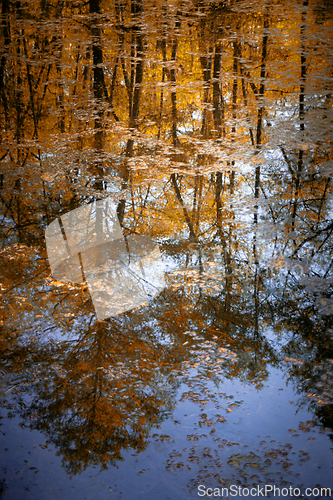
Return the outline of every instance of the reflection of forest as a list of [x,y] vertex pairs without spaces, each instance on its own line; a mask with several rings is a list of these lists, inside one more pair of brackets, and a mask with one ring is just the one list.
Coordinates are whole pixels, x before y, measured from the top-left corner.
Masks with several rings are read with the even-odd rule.
[[[25,414],[36,428],[43,429],[58,446],[73,473],[83,464],[120,460],[122,448],[144,449],[149,429],[172,411],[174,389],[189,367],[199,363],[206,374],[252,381],[259,388],[268,375],[268,366],[281,364],[302,391],[312,395],[312,403],[326,426],[332,426],[332,262],[331,176],[332,144],[330,139],[332,82],[331,14],[309,2],[283,2],[265,7],[258,2],[201,2],[100,1],[82,2],[2,2],[0,81],[0,116],[2,132],[0,156],[2,339],[5,360],[14,372],[26,368],[39,375],[33,383],[38,395]],[[146,306],[104,322],[96,321],[86,285],[65,285],[50,278],[43,238],[45,227],[60,215],[105,196],[113,197],[124,236],[135,234],[153,236],[170,266],[165,269],[166,288]],[[207,350],[211,361],[205,362],[200,353]],[[59,344],[49,342],[56,333]]]

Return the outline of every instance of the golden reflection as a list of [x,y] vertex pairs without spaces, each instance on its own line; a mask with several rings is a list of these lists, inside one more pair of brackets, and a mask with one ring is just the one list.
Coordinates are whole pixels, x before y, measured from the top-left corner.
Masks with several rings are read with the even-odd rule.
[[[332,15],[311,2],[235,1],[226,2],[126,0],[113,2],[91,0],[87,2],[2,2],[0,77],[0,227],[1,344],[3,368],[19,375],[35,395],[22,415],[54,442],[72,474],[91,464],[111,464],[122,458],[122,450],[144,450],[151,428],[170,415],[176,403],[175,394],[180,381],[193,388],[192,369],[206,380],[238,379],[262,388],[272,366],[286,372],[325,425],[332,425],[332,232],[332,35],[330,29]],[[88,246],[71,231],[73,217],[80,234],[89,228]],[[100,216],[112,206],[112,224],[103,226],[110,218]],[[86,224],[92,206],[96,212],[92,227]],[[191,388],[183,398],[199,399]]]

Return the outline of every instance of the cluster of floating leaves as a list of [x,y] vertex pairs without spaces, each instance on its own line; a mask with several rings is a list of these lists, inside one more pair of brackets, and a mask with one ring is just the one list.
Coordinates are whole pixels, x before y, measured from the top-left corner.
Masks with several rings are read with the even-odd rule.
[[333,405],[333,359],[327,359],[319,365],[319,375],[320,379],[316,384],[316,390],[306,395],[306,397],[316,402],[319,406],[329,405]]
[[[253,487],[269,483],[281,486],[301,486],[298,479],[300,466],[311,459],[311,453],[297,446],[297,441],[295,444],[287,443],[283,445],[277,443],[268,436],[260,442],[259,447],[254,450],[247,450],[248,446],[224,438],[219,428],[210,431],[210,435],[203,433],[192,434],[187,436],[189,442],[196,442],[189,448],[185,448],[179,451],[174,449],[170,455],[165,468],[173,473],[178,469],[189,469],[197,476],[191,479],[188,485],[194,491],[199,484],[205,484],[205,487],[229,487],[233,485],[241,485],[245,487]],[[290,429],[292,436],[298,437],[300,432],[315,432],[315,425],[313,421],[300,422],[298,431]],[[211,425],[217,425],[218,420],[210,419]],[[310,436],[307,441],[312,441],[316,437]],[[320,433],[330,432],[326,429]],[[235,451],[230,453],[232,447]]]
[[[191,358],[190,360],[184,360],[183,365],[186,371],[195,369],[195,372],[198,372],[198,377],[206,380],[213,377],[220,377],[227,372],[227,368],[232,368],[238,362],[238,357],[236,353],[229,349],[224,347],[219,347],[219,343],[213,340],[211,341],[200,342],[200,336],[195,332],[188,331],[184,333],[193,337],[197,337],[197,341],[190,350]],[[186,383],[190,383],[188,379]]]
[[189,293],[195,288],[200,287],[201,293],[212,294],[216,294],[216,292],[220,292],[223,287],[223,282],[225,281],[225,277],[220,272],[218,264],[214,262],[209,262],[204,264],[204,269],[201,270],[197,269],[190,269],[174,271],[168,275],[170,289],[177,289],[185,287],[188,289]]

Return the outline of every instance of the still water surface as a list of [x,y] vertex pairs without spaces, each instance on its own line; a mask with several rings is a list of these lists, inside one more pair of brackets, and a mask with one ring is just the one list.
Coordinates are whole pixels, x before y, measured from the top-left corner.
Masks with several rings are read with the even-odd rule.
[[[2,2],[0,38],[0,218],[1,354],[0,377],[1,421],[0,491],[7,500],[77,499],[199,499],[198,488],[262,487],[298,488],[305,499],[305,488],[333,488],[333,334],[332,157],[333,8],[330,1],[226,1],[90,0],[74,2],[33,1]],[[108,289],[98,296],[101,314],[94,299],[100,270],[94,275],[94,290],[81,256],[77,280],[53,271],[46,247],[45,232],[52,222],[64,234],[63,222],[73,210],[104,206],[110,202],[122,242],[121,265],[107,269]],[[117,261],[113,251],[98,247],[108,266]],[[130,242],[135,242],[139,265],[134,268]],[[144,279],[147,291],[145,298],[137,290]],[[108,225],[104,214],[95,227]],[[97,265],[94,253],[88,263]]]

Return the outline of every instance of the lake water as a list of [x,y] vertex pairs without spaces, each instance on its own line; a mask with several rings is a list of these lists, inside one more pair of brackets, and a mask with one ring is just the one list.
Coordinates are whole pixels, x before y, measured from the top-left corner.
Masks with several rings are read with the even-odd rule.
[[56,1],[2,1],[0,36],[0,385],[1,419],[0,491],[6,500],[101,499],[137,500],[256,497],[329,498],[333,490],[333,265],[332,172],[333,9],[330,1],[287,1],[130,0]]

